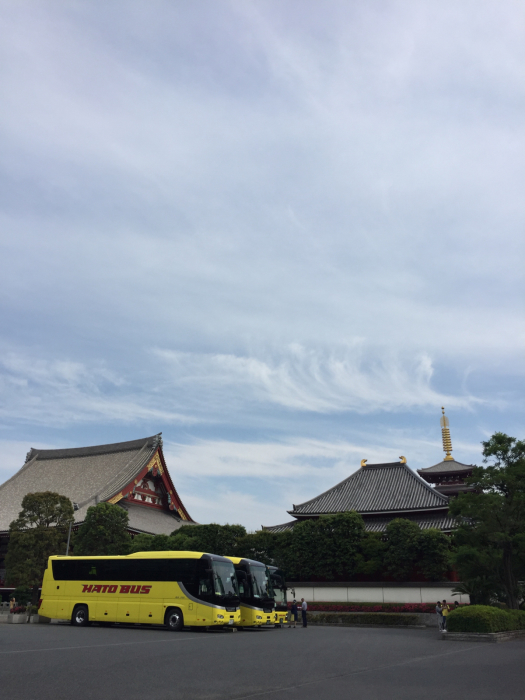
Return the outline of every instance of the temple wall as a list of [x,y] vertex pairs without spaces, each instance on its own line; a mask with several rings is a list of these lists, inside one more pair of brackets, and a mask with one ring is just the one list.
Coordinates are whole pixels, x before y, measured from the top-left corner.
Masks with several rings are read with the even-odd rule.
[[469,603],[469,595],[452,595],[452,591],[457,584],[451,582],[426,584],[422,583],[362,583],[348,582],[326,583],[290,582],[286,584],[295,590],[295,597],[299,599],[304,597],[306,601],[311,602],[321,601],[328,602],[383,603],[435,603],[439,600],[445,599],[449,602]]

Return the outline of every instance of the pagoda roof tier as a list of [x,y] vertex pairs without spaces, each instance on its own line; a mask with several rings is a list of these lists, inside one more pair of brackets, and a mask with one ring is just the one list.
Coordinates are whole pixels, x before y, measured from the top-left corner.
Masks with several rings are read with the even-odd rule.
[[465,474],[471,472],[477,465],[468,465],[458,462],[453,459],[449,460],[444,460],[432,466],[417,470],[420,475],[424,478],[428,475],[440,475]]
[[348,511],[356,511],[362,514],[399,514],[440,509],[447,510],[449,499],[435,490],[404,462],[399,462],[364,465],[358,470],[340,483],[316,497],[302,504],[293,506],[293,510],[287,512],[296,517],[301,518]]
[[[53,491],[68,497],[76,506],[74,517],[76,524],[84,520],[89,506],[105,501],[117,503],[127,508],[130,515],[129,529],[156,533],[168,533],[177,528],[177,523],[181,521],[193,522],[183,505],[174,487],[163,457],[161,434],[137,440],[87,447],[45,450],[31,448],[21,469],[0,487],[0,531],[5,531],[18,516],[24,496],[29,493],[48,491]],[[141,513],[147,508],[125,502],[126,497],[138,480],[144,477],[151,468],[160,474],[173,506],[170,512],[156,511],[157,515]],[[160,531],[160,521],[164,522],[167,517],[171,521]],[[152,525],[148,531],[146,521]]]

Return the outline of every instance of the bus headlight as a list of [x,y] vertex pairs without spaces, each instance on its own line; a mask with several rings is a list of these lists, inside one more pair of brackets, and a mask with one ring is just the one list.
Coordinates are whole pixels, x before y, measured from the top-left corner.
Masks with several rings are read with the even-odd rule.
[[220,614],[217,614],[217,618],[220,619],[224,619],[224,616]]
[[262,620],[262,616],[257,615],[256,618],[256,619],[261,620]]

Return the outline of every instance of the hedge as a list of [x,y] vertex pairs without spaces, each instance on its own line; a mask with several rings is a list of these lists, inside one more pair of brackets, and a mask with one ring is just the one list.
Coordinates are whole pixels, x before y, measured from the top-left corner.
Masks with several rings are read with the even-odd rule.
[[405,604],[385,603],[339,603],[316,601],[308,604],[308,610],[312,612],[339,612],[388,613],[435,613],[436,603],[409,603]]
[[449,632],[468,632],[491,633],[525,629],[525,611],[513,610],[504,610],[496,607],[477,605],[469,605],[453,611],[449,614],[447,621],[447,628]]
[[413,614],[372,613],[363,613],[359,614],[345,613],[320,613],[309,616],[309,624],[332,624],[355,625],[379,625],[383,626],[396,625],[401,625],[406,626],[419,624],[419,619],[417,615]]

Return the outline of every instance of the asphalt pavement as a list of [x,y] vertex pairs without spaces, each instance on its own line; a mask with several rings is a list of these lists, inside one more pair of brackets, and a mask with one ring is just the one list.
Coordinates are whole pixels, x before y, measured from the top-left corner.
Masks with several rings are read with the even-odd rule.
[[4,700],[198,700],[203,699],[314,700],[380,700],[525,700],[525,639],[498,644],[457,642],[442,642],[434,629],[390,629],[321,627],[270,629],[230,632],[187,631],[175,633],[159,628],[114,626],[78,628],[67,625],[0,625],[0,697]]

